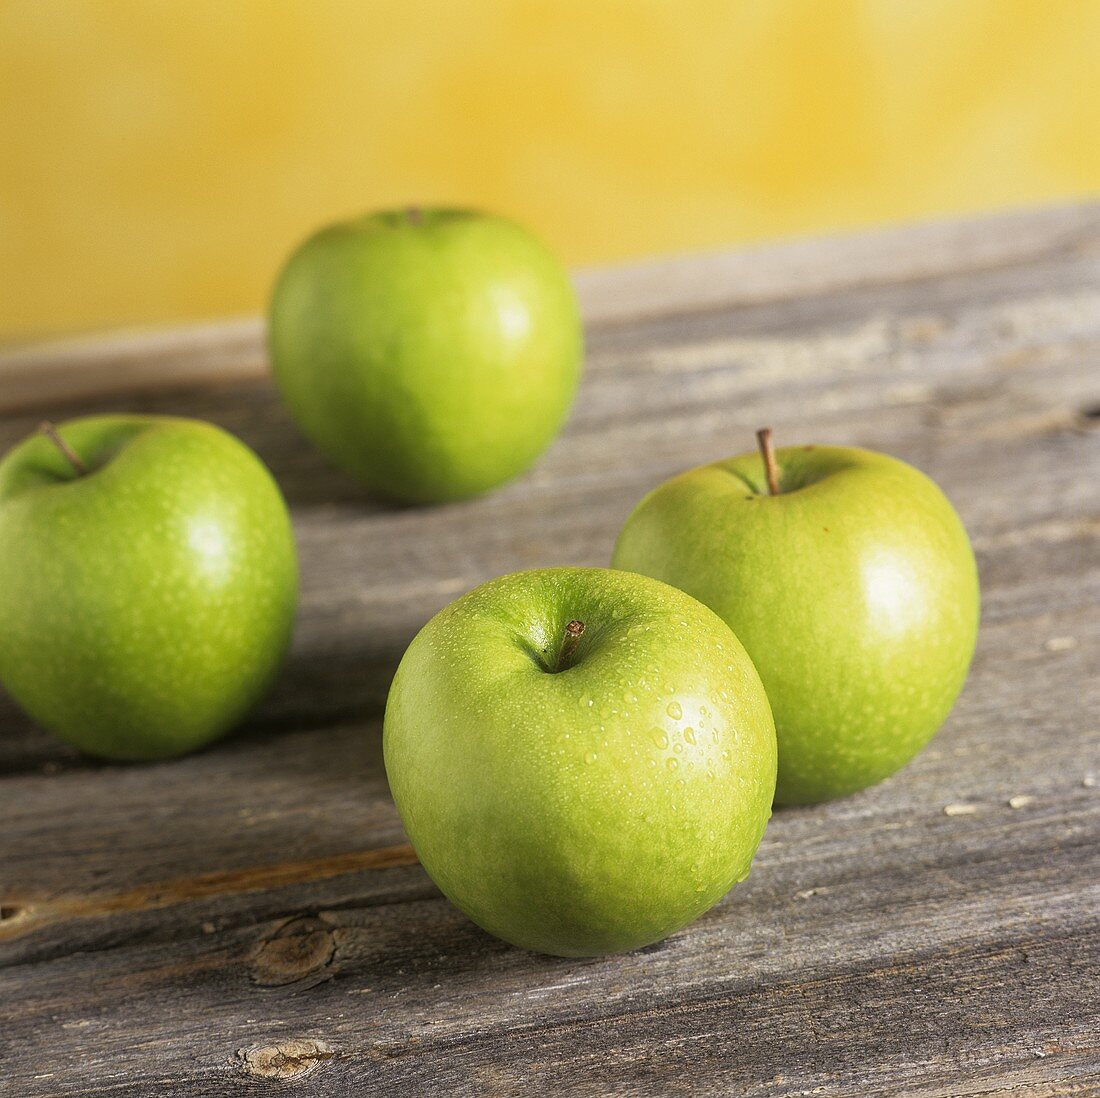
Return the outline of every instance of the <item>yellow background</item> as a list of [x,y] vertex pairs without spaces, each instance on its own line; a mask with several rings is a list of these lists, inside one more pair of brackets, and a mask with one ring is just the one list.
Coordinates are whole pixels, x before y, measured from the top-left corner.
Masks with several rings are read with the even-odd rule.
[[1071,197],[1100,190],[1100,3],[1095,0],[561,0],[0,0],[0,336],[251,312],[261,308],[278,265],[297,239],[319,223],[373,207],[415,201],[477,204],[511,214],[536,230],[572,264]]

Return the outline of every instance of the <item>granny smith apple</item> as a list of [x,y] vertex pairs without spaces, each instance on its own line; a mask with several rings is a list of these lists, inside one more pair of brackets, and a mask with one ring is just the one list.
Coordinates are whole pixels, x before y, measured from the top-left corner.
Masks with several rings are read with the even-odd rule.
[[943,493],[928,477],[898,459],[856,448],[801,446],[771,450],[768,432],[761,432],[768,460],[754,452],[692,470],[670,479],[643,499],[628,520],[614,549],[613,566],[659,578],[688,592],[716,611],[738,635],[759,671],[775,716],[779,749],[778,802],[813,802],[845,795],[879,781],[909,762],[941,726],[963,685],[974,648],[979,616],[979,591],[975,561],[964,527]]
[[374,491],[409,502],[447,501],[482,493],[526,470],[556,435],[573,400],[582,356],[582,335],[575,295],[565,271],[551,253],[526,230],[502,218],[465,209],[412,209],[375,214],[325,228],[301,245],[282,270],[271,304],[269,340],[274,374],[286,403],[304,432],[332,461],[359,477]]
[[210,742],[236,724],[270,685],[287,648],[296,606],[297,570],[294,542],[286,508],[272,477],[251,450],[218,427],[182,418],[119,415],[78,418],[24,440],[0,464],[0,681],[35,721],[85,751],[108,759],[133,760],[174,756]]
[[396,806],[421,863],[447,897],[484,929],[520,947],[557,955],[584,956],[632,949],[659,940],[698,917],[746,875],[770,814],[776,767],[774,724],[759,677],[738,641],[716,615],[681,592],[650,579],[605,569],[560,568],[517,573],[485,583],[441,611],[417,635],[400,663],[388,698],[384,728],[385,763]]

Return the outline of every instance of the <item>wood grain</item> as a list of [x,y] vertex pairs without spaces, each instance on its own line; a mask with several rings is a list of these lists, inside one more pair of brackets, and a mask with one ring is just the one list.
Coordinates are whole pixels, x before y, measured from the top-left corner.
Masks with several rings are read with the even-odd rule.
[[[278,476],[292,507],[303,565],[302,613],[283,681],[240,732],[215,748],[176,763],[125,767],[94,763],[50,739],[0,698],[0,1093],[16,1096],[269,1093],[506,1094],[1100,1094],[1100,208],[1082,206],[578,275],[589,323],[588,373],[569,428],[533,473],[484,500],[434,509],[388,509],[324,464],[294,431],[266,380],[256,322],[94,339],[0,355],[0,449],[50,418],[114,409],[198,415],[223,424],[255,448]],[[766,422],[784,443],[847,442],[890,451],[930,472],[954,500],[975,540],[983,586],[983,627],[972,677],[947,726],[916,762],[882,786],[833,804],[777,812],[750,878],[696,925],[648,951],[590,962],[527,955],[486,937],[444,902],[412,857],[388,796],[380,755],[380,716],[389,679],[404,647],[431,613],[480,580],[524,566],[606,563],[616,531],[641,493],[680,468],[754,446],[753,430]]]

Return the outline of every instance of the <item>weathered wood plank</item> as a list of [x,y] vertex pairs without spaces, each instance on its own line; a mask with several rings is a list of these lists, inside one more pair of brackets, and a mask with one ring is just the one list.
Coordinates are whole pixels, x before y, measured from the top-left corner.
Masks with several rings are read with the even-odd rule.
[[[588,325],[636,324],[640,319],[804,298],[873,286],[894,286],[1032,265],[1080,250],[1082,239],[1095,241],[1100,213],[1094,204],[1069,204],[1060,207],[895,228],[890,230],[792,242],[737,251],[645,261],[580,271],[574,276]],[[0,412],[47,400],[85,399],[138,386],[152,388],[205,385],[235,378],[264,376],[263,324],[255,318],[237,318],[170,329],[96,333],[0,350]]]
[[[272,984],[262,945],[280,924],[112,949],[94,956],[95,983],[88,983],[89,955],[7,970],[10,991],[50,1027],[19,1027],[20,1062],[53,1064],[77,1073],[81,1093],[100,1093],[114,1078],[138,1092],[165,1071],[218,1094],[218,1080],[236,1070],[234,1040],[260,1046],[292,1039],[324,1040],[363,1087],[408,1083],[410,1093],[438,1093],[468,1067],[536,1085],[539,1049],[560,1048],[541,1064],[562,1082],[581,1082],[589,1068],[571,1064],[563,1036],[592,1041],[588,1054],[606,1069],[636,1061],[643,1074],[654,1050],[710,1039],[715,1062],[737,1041],[730,1069],[763,1084],[774,1075],[829,1074],[842,1065],[854,1083],[872,1065],[895,1072],[916,1090],[974,1056],[1017,1070],[1038,1051],[1053,1056],[1042,1071],[1055,1072],[1060,1054],[1096,1053],[1094,1019],[1080,1001],[1099,958],[1095,909],[1097,899],[1096,799],[1076,792],[1076,809],[1017,811],[998,801],[965,820],[944,816],[938,804],[916,820],[900,814],[881,822],[866,844],[859,839],[859,812],[821,821],[809,812],[782,813],[750,883],[693,928],[653,951],[594,962],[560,962],[512,951],[477,931],[440,899],[319,912],[329,949],[303,951],[318,969],[303,966],[298,983]],[[821,1024],[847,1052],[835,1062],[821,1056]],[[156,1060],[134,1066],[128,1053],[140,1041],[157,1049]],[[1052,849],[1074,870],[1069,876],[1052,862]],[[80,1042],[57,1041],[57,1030],[78,1035]],[[340,1093],[335,1079],[321,1093]],[[882,1001],[868,1002],[868,985]]]
[[[655,265],[580,277],[591,325],[588,375],[569,429],[534,473],[486,499],[439,509],[385,509],[325,465],[294,432],[265,378],[255,324],[0,355],[0,449],[33,428],[40,417],[120,409],[203,415],[252,444],[280,478],[292,507],[303,563],[302,615],[283,682],[240,733],[214,749],[171,765],[104,767],[57,744],[0,701],[0,1094],[225,1093],[240,1084],[310,1093],[586,1093],[901,1094],[1100,1093],[1100,613],[1100,210],[1080,208]],[[781,440],[862,443],[916,462],[945,486],[973,534],[983,581],[983,630],[970,684],[944,732],[909,769],[877,788],[835,804],[776,813],[751,878],[697,925],[652,951],[584,963],[537,958],[489,939],[447,906],[410,855],[389,798],[380,759],[380,716],[390,676],[409,638],[432,612],[481,579],[520,567],[560,563],[606,564],[616,530],[642,492],[679,468],[748,446],[758,424],[770,421]]]

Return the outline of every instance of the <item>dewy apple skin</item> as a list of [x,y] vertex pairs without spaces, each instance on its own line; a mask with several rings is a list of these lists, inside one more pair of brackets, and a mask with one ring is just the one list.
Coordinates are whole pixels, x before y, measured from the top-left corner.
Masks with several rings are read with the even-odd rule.
[[117,760],[157,759],[181,754],[212,741],[236,724],[273,682],[288,645],[296,607],[297,567],[293,536],[285,504],[268,471],[248,447],[217,427],[192,419],[119,415],[76,419],[28,438],[10,451],[0,467],[0,682],[37,722],[90,754]]
[[407,833],[425,868],[447,897],[484,929],[520,947],[557,955],[584,956],[630,950],[661,939],[704,913],[747,873],[770,814],[776,768],[774,725],[759,677],[738,641],[716,614],[681,592],[648,578],[608,569],[557,568],[513,574],[488,582],[451,604],[425,625],[404,655],[389,694],[384,723],[384,756],[390,786]]
[[941,490],[924,474],[894,458],[855,448],[800,446],[775,450],[777,493],[769,490],[765,461],[755,452],[691,470],[664,483],[644,498],[627,521],[614,550],[612,566],[649,575],[681,588],[715,610],[734,631],[755,663],[771,701],[779,745],[778,803],[806,803],[842,796],[878,782],[909,762],[941,726],[963,685],[974,650],[979,618],[979,587],[974,557],[963,525]]
[[303,243],[288,261],[277,282],[270,310],[270,348],[274,375],[285,402],[303,431],[328,457],[378,493],[413,503],[443,502],[480,494],[525,471],[550,443],[566,417],[576,389],[582,357],[582,333],[576,297],[564,267],[530,233],[506,219],[475,211],[413,208],[376,214],[325,228]]

